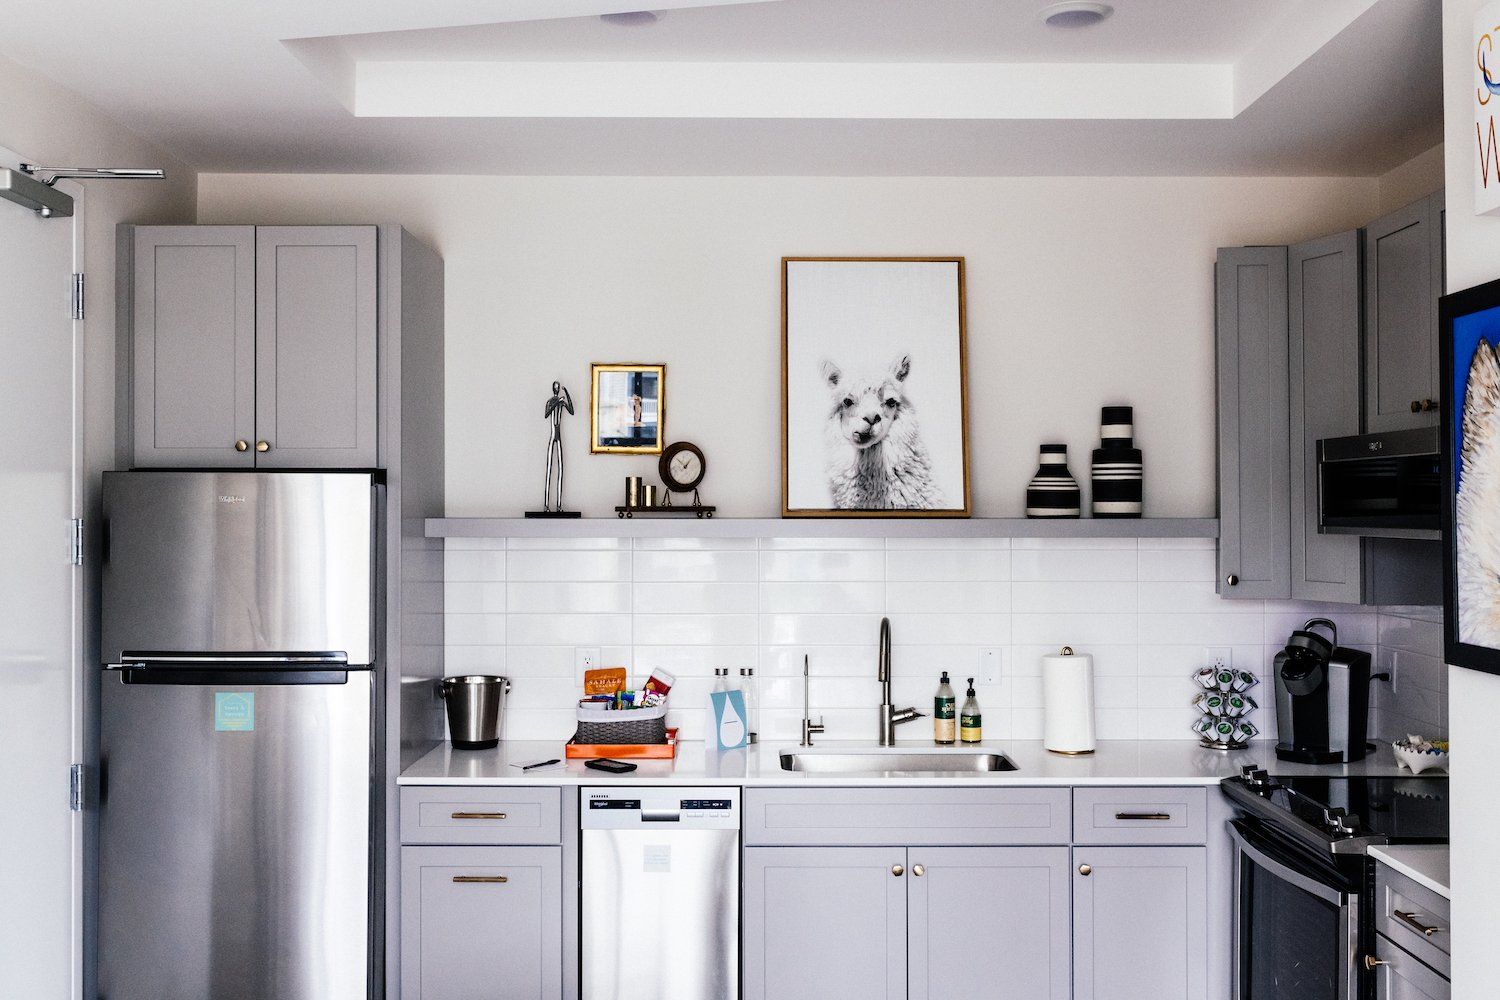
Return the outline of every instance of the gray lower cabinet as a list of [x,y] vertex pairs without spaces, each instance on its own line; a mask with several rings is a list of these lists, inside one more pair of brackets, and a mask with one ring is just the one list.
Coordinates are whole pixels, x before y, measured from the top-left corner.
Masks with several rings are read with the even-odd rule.
[[907,885],[907,949],[909,1000],[952,1000],[982,997],[992,1000],[1067,1000],[1070,996],[1070,948],[1069,853],[1066,847],[912,848],[907,851],[910,873]]
[[133,464],[138,467],[207,466],[222,468],[253,468],[256,454],[249,448],[255,433],[255,229],[248,226],[129,227],[121,233],[121,258],[134,263],[132,271],[122,266],[119,285],[129,338],[125,343],[129,377],[120,381],[122,428],[134,437]]
[[1377,957],[1382,964],[1377,966],[1375,1000],[1451,1000],[1452,994],[1451,982],[1381,935],[1377,935]]
[[1196,1000],[1209,995],[1205,926],[1208,920],[1206,848],[1200,847],[1075,847],[1073,853],[1073,997],[1077,1000]]
[[1286,247],[1221,248],[1216,266],[1218,403],[1218,438],[1220,527],[1218,591],[1221,596],[1262,599],[1290,596],[1289,500],[1288,280]]
[[1004,1000],[1066,1000],[1070,996],[1068,850],[1064,847],[750,847],[745,850],[744,923],[744,979],[746,1000],[933,1000],[973,996]]
[[1441,192],[1401,208],[1369,224],[1365,229],[1364,258],[1365,314],[1365,429],[1373,433],[1437,424],[1439,417],[1439,365],[1436,296],[1443,279]]
[[1357,536],[1319,533],[1317,441],[1323,438],[1359,434],[1361,425],[1361,386],[1352,374],[1360,371],[1361,343],[1360,305],[1361,285],[1360,231],[1352,230],[1289,248],[1290,509],[1291,597],[1302,600],[1359,603],[1363,599],[1361,541]]
[[257,283],[256,334],[256,431],[258,468],[359,468],[377,465],[376,444],[377,327],[376,322],[376,230],[374,226],[261,227],[256,230]]
[[372,468],[377,466],[379,296],[377,227],[125,226],[120,227],[119,258],[121,376],[117,383],[117,424],[121,431],[121,458],[132,467],[233,468]]
[[907,993],[907,889],[905,848],[747,847],[744,852],[744,992],[747,1000],[904,1000]]
[[404,1000],[557,1000],[562,997],[562,847],[402,847],[401,924],[401,995]]

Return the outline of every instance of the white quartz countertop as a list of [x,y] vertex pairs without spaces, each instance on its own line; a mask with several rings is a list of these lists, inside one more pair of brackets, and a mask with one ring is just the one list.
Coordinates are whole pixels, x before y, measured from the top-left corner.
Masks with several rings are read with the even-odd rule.
[[1450,879],[1450,850],[1448,845],[1404,845],[1397,844],[1369,848],[1369,856],[1451,900]]
[[[702,742],[681,742],[675,760],[636,760],[637,770],[619,776],[586,768],[580,759],[524,772],[513,763],[564,757],[560,741],[508,741],[491,750],[457,750],[445,742],[410,764],[398,778],[401,785],[468,785],[479,786],[605,784],[716,784],[802,786],[839,786],[879,784],[938,786],[1035,785],[1211,785],[1253,763],[1277,775],[1336,775],[1401,776],[1387,747],[1349,766],[1292,764],[1276,760],[1272,742],[1258,741],[1243,751],[1221,752],[1200,747],[1194,740],[1166,741],[1102,741],[1092,756],[1062,756],[1046,752],[1039,741],[990,741],[970,747],[1007,754],[1018,765],[1016,771],[951,773],[880,771],[851,774],[812,774],[781,770],[779,756],[784,752],[880,751],[869,743],[825,741],[810,751],[797,747],[794,741],[774,741],[731,751],[708,752]],[[896,750],[946,750],[913,740],[899,744]]]

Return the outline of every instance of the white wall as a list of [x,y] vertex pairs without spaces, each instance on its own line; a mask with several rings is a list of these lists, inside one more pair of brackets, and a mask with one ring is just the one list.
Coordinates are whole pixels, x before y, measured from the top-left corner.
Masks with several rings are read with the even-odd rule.
[[[965,255],[967,262],[973,502],[980,515],[1018,515],[1040,442],[1067,442],[1073,471],[1084,480],[1102,403],[1134,403],[1139,442],[1145,452],[1147,514],[1201,516],[1215,514],[1213,263],[1217,246],[1297,241],[1365,222],[1377,212],[1376,178],[997,178],[979,179],[450,177],[204,174],[199,179],[199,219],[206,223],[402,222],[444,254],[447,271],[447,496],[452,515],[512,515],[541,503],[546,430],[541,413],[551,380],[562,379],[586,408],[590,361],[661,361],[667,363],[667,438],[695,440],[709,457],[704,497],[731,517],[779,512],[779,262],[781,255]],[[567,426],[567,504],[598,515],[619,501],[625,474],[655,475],[654,459],[587,455],[587,416],[582,412]]]
[[[1500,676],[1449,667],[1450,733],[1455,747],[1451,777],[1451,816],[1453,900],[1453,972],[1455,1000],[1488,1000],[1500,994],[1500,964],[1493,960],[1494,941],[1500,936],[1500,872],[1494,864],[1494,833],[1500,826],[1500,796],[1495,795],[1495,778],[1489,748],[1493,744],[1496,712],[1500,712]],[[1472,104],[1476,78],[1472,21],[1485,0],[1444,0],[1444,64],[1448,289],[1457,290],[1500,277],[1500,216],[1479,217],[1474,214],[1472,167],[1476,149]]]

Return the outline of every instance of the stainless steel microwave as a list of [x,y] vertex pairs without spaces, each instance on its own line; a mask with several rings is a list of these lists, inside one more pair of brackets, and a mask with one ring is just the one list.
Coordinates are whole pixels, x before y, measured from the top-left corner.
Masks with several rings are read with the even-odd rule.
[[1323,439],[1317,441],[1319,529],[1326,533],[1405,538],[1438,538],[1440,530],[1441,470],[1440,429],[1436,426]]

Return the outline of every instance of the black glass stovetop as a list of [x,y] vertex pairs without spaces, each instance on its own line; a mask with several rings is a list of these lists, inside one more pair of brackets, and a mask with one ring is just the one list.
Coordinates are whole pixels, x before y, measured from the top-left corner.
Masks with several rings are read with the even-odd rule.
[[1367,777],[1277,776],[1272,774],[1273,787],[1268,796],[1270,804],[1315,824],[1321,823],[1324,807],[1341,808],[1358,818],[1361,832],[1380,835],[1395,843],[1448,842],[1448,779],[1431,777]]

